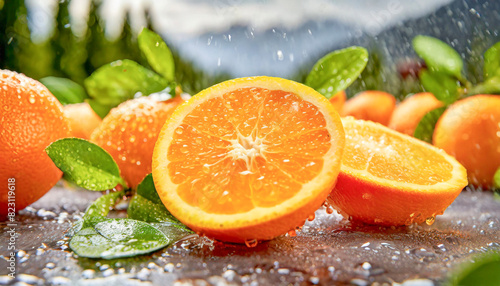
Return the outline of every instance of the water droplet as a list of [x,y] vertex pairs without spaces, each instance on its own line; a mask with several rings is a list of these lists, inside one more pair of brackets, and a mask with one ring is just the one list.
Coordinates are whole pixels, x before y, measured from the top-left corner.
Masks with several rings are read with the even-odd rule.
[[310,215],[309,216],[307,220],[309,221],[313,221],[315,218],[315,214],[314,213]]
[[50,262],[46,264],[45,267],[45,268],[50,269],[54,269],[55,267],[55,263]]
[[131,143],[135,142],[136,138],[135,136],[131,136],[129,139],[129,140]]
[[183,133],[183,128],[182,127],[178,127],[175,131],[176,134],[180,134],[179,135]]
[[87,269],[83,271],[82,274],[81,274],[84,279],[90,279],[94,278],[95,275],[95,271],[91,269]]
[[312,275],[309,279],[309,283],[310,282],[315,285],[319,283],[320,281],[319,277],[313,276]]
[[103,277],[108,277],[114,274],[114,269],[110,268],[111,269],[108,269],[102,272]]
[[256,239],[247,239],[249,240],[245,240],[245,245],[250,248],[256,247],[258,243],[258,240]]
[[32,96],[29,97],[29,102],[32,104],[34,104],[36,101],[34,97]]
[[290,273],[290,270],[286,268],[280,268],[277,270],[278,274],[287,275]]
[[164,266],[164,271],[169,272],[174,272],[172,271],[176,268],[175,267],[173,263],[167,263],[165,267]]
[[207,174],[210,172],[210,165],[208,164],[204,164],[202,168],[202,171]]
[[235,277],[236,279],[237,273],[233,270],[230,269],[226,271],[222,274],[222,277],[226,279],[228,281],[234,281]]
[[23,282],[32,285],[38,284],[42,279],[36,276],[27,274],[19,274],[17,277],[17,279],[21,282]]
[[425,222],[426,222],[427,225],[431,225],[435,222],[435,218],[434,216],[430,216],[432,217],[427,218]]

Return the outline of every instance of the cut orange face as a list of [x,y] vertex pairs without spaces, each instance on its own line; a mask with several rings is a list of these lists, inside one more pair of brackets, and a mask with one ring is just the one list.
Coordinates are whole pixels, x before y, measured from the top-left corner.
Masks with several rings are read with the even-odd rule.
[[227,81],[204,90],[176,109],[161,131],[153,155],[153,176],[158,193],[168,210],[182,222],[198,233],[220,240],[239,243],[260,240],[268,240],[294,229],[299,226],[322,205],[335,182],[340,168],[345,136],[339,116],[327,99],[309,87],[289,80],[267,77],[251,77]]
[[465,168],[452,157],[447,155],[444,151],[422,141],[395,131],[376,123],[348,118],[342,119],[346,135],[346,142],[341,171],[336,185],[329,197],[328,202],[342,214],[350,219],[370,224],[389,225],[408,225],[413,223],[432,222],[436,215],[440,215],[454,200],[467,184],[467,176]]

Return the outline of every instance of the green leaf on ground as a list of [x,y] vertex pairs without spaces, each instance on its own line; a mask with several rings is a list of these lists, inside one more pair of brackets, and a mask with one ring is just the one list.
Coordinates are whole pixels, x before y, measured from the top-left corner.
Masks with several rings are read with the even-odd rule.
[[89,227],[81,229],[71,240],[69,246],[76,254],[83,257],[94,258],[114,259],[115,258],[135,256],[152,252],[169,245],[172,241],[162,232],[148,223],[129,219],[107,219],[96,224],[95,227]]
[[64,173],[65,177],[76,183],[79,186],[86,189],[96,191],[101,191],[111,189],[115,187],[119,184],[127,186],[125,182],[120,176],[120,172],[118,166],[109,153],[97,145],[83,139],[75,138],[65,138],[56,141],[49,145],[45,150],[57,167]]
[[448,105],[454,102],[458,99],[459,95],[459,91],[460,83],[456,79],[445,73],[436,71],[431,71],[427,70],[420,73],[420,80],[426,91],[433,93],[436,98],[444,103]]
[[[152,252],[167,246],[172,243],[184,237],[193,233],[181,224],[168,219],[160,223],[149,223],[132,219],[112,219],[106,218],[110,210],[120,198],[124,196],[124,191],[120,191],[107,194],[100,197],[88,208],[82,219],[74,224],[68,233],[72,237],[69,244],[70,248],[78,255],[82,257],[112,259],[140,255]],[[141,188],[145,188],[149,183],[144,183]],[[152,202],[143,198],[145,200],[154,205]],[[139,194],[134,198],[141,197]]]
[[313,88],[327,98],[331,98],[340,91],[344,90],[356,80],[366,66],[368,59],[368,53],[366,49],[361,47],[351,47],[335,51],[328,54],[319,60],[313,67],[306,79],[305,84]]
[[63,105],[80,103],[83,102],[87,95],[83,87],[77,83],[71,80],[66,78],[54,77],[46,77],[39,80]]
[[143,179],[143,181],[137,186],[137,193],[131,200],[128,209],[128,216],[131,218],[147,222],[168,222],[179,228],[189,231],[189,229],[184,225],[167,210],[161,200],[155,188],[151,173]]
[[417,54],[425,61],[428,68],[432,71],[437,71],[452,75],[458,78],[462,78],[463,61],[457,51],[444,42],[434,37],[420,35],[413,38],[413,47]]
[[108,214],[111,209],[115,206],[118,200],[124,196],[124,191],[118,192],[112,192],[108,194],[102,196],[97,199],[88,207],[82,219],[83,223],[82,227],[94,227],[98,222],[103,221]]
[[498,42],[495,44],[486,51],[484,55],[484,66],[483,70],[484,78],[487,79],[500,76],[500,42]]
[[459,286],[492,285],[500,285],[500,252],[491,252],[475,258],[473,263],[471,262],[465,262],[460,268],[455,271],[445,285],[454,286]]
[[73,236],[83,228],[92,227],[96,224],[106,219],[106,217],[111,209],[116,203],[118,200],[124,196],[124,191],[118,192],[112,192],[108,194],[103,195],[94,201],[87,209],[84,215],[81,220],[76,221],[72,226],[67,233],[68,236]]
[[172,54],[170,50],[166,44],[160,36],[154,32],[144,27],[138,36],[138,44],[140,49],[145,56],[149,64],[155,71],[161,75],[168,81],[174,81],[175,77],[175,70],[174,59]]
[[131,60],[125,59],[116,61],[101,67],[92,73],[84,82],[85,87],[90,97],[101,105],[114,107],[126,100],[133,98],[136,93],[140,92],[144,95],[148,95],[163,90],[168,86],[169,82],[161,76]]
[[430,111],[423,116],[416,128],[414,133],[414,137],[423,141],[430,143],[432,143],[432,137],[434,132],[435,126],[438,120],[447,108],[445,107],[441,107]]

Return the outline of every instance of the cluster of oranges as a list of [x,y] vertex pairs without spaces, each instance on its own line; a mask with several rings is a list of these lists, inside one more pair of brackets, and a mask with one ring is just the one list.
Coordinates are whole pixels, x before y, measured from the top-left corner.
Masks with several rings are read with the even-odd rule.
[[[397,105],[393,95],[376,91],[367,91],[347,101],[344,92],[339,93],[331,102],[309,87],[284,79],[265,77],[243,78],[225,82],[204,90],[185,103],[179,95],[168,101],[158,101],[150,97],[131,99],[113,109],[102,121],[86,103],[63,106],[40,83],[15,72],[0,71],[1,124],[5,131],[0,138],[0,155],[5,163],[0,171],[1,181],[15,176],[19,191],[16,196],[18,210],[24,208],[52,188],[62,175],[44,152],[45,147],[59,138],[78,137],[90,140],[110,153],[117,163],[128,187],[134,188],[147,174],[152,172],[158,194],[170,212],[189,227],[201,234],[226,241],[253,243],[257,240],[270,239],[298,227],[327,200],[344,215],[358,221],[384,225],[400,225],[423,222],[441,214],[467,184],[465,169],[453,158],[441,150],[404,134],[411,134],[425,113],[442,105],[429,93],[415,95]],[[493,175],[488,178],[491,169],[500,165],[500,97],[480,95],[453,104],[440,119],[434,135],[435,145],[446,150],[468,168],[470,181],[481,186],[490,186]],[[470,156],[472,151],[466,148],[466,134],[472,142],[478,142],[480,155]],[[6,194],[1,193],[2,213],[6,208]]]
[[[458,101],[452,104],[439,119],[435,127],[432,143],[454,157],[467,169],[469,181],[473,185],[487,189],[493,187],[493,178],[496,171],[500,166],[500,95],[475,95]],[[418,124],[425,114],[432,110],[444,106],[442,102],[436,99],[433,94],[427,92],[415,94],[405,99],[397,105],[395,99],[391,94],[380,91],[366,91],[358,94],[346,102],[338,111],[344,116],[352,116],[356,118],[377,122],[402,133],[413,136]]]
[[[0,96],[2,107],[0,111],[2,131],[0,139],[0,157],[4,163],[0,168],[0,180],[6,183],[9,178],[15,178],[17,192],[15,198],[17,210],[21,210],[41,197],[53,187],[63,174],[53,163],[44,150],[51,143],[61,138],[76,137],[89,140],[97,144],[110,153],[119,166],[122,176],[130,187],[135,187],[147,174],[151,173],[151,161],[153,150],[159,131],[173,110],[183,100],[178,96],[171,100],[158,102],[153,98],[143,97],[127,101],[115,108],[102,120],[87,103],[71,104],[64,106],[39,82],[20,74],[5,70],[0,70]],[[8,192],[2,188],[0,200],[0,216],[7,215]]]

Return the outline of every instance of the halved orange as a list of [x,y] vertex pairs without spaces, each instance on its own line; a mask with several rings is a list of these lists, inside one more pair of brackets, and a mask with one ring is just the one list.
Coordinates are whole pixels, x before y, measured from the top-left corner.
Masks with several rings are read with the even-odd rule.
[[352,220],[372,224],[395,226],[400,225],[408,225],[413,223],[432,222],[436,215],[440,215],[454,200],[467,184],[467,176],[465,168],[452,157],[447,155],[444,151],[422,141],[395,131],[379,124],[349,117],[342,119],[346,135],[346,143],[342,165],[337,184],[329,196],[328,202],[342,214]]
[[238,243],[271,239],[299,226],[322,205],[335,183],[340,168],[345,136],[339,116],[327,99],[312,89],[296,82],[272,77],[251,77],[227,81],[204,90],[176,109],[161,131],[153,155],[153,176],[158,193],[168,210],[183,223],[200,234],[220,240]]

